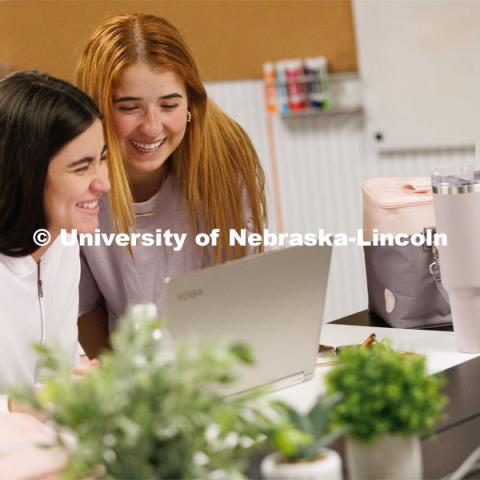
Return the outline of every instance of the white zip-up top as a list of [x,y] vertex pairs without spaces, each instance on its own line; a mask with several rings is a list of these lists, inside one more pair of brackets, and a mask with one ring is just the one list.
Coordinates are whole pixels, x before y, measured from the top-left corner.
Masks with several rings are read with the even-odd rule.
[[23,385],[35,385],[39,380],[38,358],[31,345],[37,343],[50,346],[59,345],[67,355],[72,364],[78,359],[77,344],[78,289],[80,274],[79,248],[76,239],[72,239],[73,246],[64,246],[58,236],[41,258],[38,264],[29,256],[16,258],[0,254],[0,412],[8,412],[8,398],[5,392],[11,387]]

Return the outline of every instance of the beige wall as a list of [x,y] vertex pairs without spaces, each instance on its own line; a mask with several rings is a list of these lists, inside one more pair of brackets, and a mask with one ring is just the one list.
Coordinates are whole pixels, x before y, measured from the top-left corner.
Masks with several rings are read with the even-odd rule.
[[356,69],[356,59],[350,0],[260,0],[206,1],[202,0],[144,1],[15,0],[0,2],[0,64],[6,64],[15,69],[38,69],[71,81],[79,51],[94,28],[110,15],[129,12],[153,13],[167,18],[182,31],[192,49],[200,67],[204,80],[228,80],[260,77],[262,62],[284,58],[326,55],[332,71],[350,71]]

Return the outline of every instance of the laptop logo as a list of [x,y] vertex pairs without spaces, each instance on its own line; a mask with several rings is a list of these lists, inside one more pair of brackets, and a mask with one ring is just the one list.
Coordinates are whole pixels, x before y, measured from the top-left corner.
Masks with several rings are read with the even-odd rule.
[[179,301],[184,302],[192,300],[202,295],[203,295],[203,291],[200,287],[196,289],[192,289],[181,292],[177,294],[177,298]]

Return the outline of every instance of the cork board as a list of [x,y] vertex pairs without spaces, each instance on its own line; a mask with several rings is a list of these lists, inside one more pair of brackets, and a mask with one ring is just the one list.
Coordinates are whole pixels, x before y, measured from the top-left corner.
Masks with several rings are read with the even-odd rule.
[[351,71],[357,69],[351,4],[350,0],[216,0],[132,1],[46,0],[0,1],[0,64],[16,69],[38,69],[71,81],[80,50],[95,27],[111,15],[137,12],[154,14],[165,17],[180,29],[190,46],[199,65],[203,79],[208,81],[234,80],[261,77],[263,62],[291,58],[323,55],[327,57],[331,72]]

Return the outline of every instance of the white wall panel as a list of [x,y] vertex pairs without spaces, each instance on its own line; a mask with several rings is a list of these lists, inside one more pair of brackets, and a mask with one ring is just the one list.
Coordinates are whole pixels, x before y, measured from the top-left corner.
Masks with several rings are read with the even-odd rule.
[[[319,228],[332,233],[339,232],[353,235],[362,224],[361,182],[366,178],[377,176],[428,176],[436,166],[469,162],[473,160],[473,149],[443,150],[425,152],[391,153],[380,156],[368,152],[364,118],[362,113],[286,118],[275,117],[273,121],[283,216],[284,230],[291,233],[317,232]],[[264,165],[269,185],[270,229],[275,230],[273,210],[272,180],[270,166],[262,82],[258,80],[211,83],[206,85],[210,96],[230,115],[238,121],[250,136]],[[367,305],[363,252],[361,246],[335,247],[330,276],[325,316],[328,321],[365,309]]]

